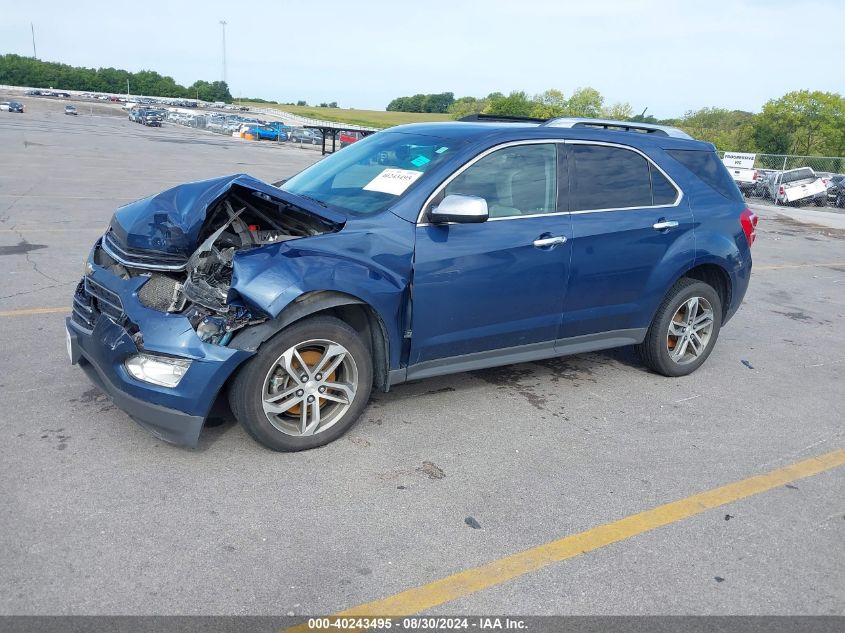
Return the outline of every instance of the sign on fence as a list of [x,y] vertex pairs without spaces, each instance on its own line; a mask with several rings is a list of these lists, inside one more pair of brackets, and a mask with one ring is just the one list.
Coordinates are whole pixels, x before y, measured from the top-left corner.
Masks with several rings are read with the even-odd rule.
[[729,152],[725,152],[722,160],[727,167],[734,167],[744,169],[753,169],[756,157],[756,154],[752,153]]

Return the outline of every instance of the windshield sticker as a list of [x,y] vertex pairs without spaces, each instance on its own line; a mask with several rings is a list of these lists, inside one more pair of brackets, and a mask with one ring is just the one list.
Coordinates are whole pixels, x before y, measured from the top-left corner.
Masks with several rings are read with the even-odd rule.
[[384,170],[363,187],[363,190],[381,192],[396,195],[400,195],[423,174],[423,172],[401,169],[389,168]]
[[430,159],[423,155],[420,155],[410,161],[413,165],[417,167],[421,167],[425,165],[430,162]]
[[443,146],[443,147],[438,148],[436,151],[437,154],[441,154],[446,152],[447,150],[448,152],[448,147]]

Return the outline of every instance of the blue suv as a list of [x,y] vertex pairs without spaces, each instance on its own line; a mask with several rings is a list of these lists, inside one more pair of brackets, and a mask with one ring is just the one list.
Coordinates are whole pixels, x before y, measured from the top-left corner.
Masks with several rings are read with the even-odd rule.
[[67,322],[69,355],[114,402],[154,434],[173,443],[194,446],[214,405],[227,404],[253,438],[273,450],[306,450],[337,439],[352,426],[366,406],[373,387],[383,390],[409,380],[634,344],[647,368],[669,377],[693,373],[713,351],[720,329],[739,308],[748,285],[756,219],[712,147],[676,129],[622,122],[564,118],[541,122],[476,121],[399,126],[368,137],[273,186],[242,174],[182,185],[118,209],[106,233],[93,246]]

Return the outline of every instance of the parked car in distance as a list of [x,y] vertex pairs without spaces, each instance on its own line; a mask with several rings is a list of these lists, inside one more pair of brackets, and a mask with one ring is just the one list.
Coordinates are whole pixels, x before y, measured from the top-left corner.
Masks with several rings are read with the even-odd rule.
[[289,140],[293,142],[318,145],[322,143],[322,135],[318,132],[314,130],[303,128],[292,128],[289,133]]
[[250,125],[246,130],[246,132],[252,135],[256,140],[284,141],[288,139],[288,132],[280,126],[260,125]]
[[834,174],[829,179],[827,187],[827,202],[838,208],[845,208],[845,175],[839,174]]
[[699,369],[714,348],[720,330],[739,309],[749,284],[757,222],[713,147],[676,129],[637,123],[561,118],[538,124],[448,122],[398,126],[367,137],[274,186],[242,173],[181,185],[120,207],[91,250],[66,323],[68,355],[115,403],[159,438],[193,447],[217,397],[227,398],[236,417],[251,436],[272,450],[304,450],[332,442],[349,430],[367,405],[372,388],[384,390],[405,381],[634,344],[645,366],[664,376],[683,377]]
[[163,112],[158,110],[142,110],[138,117],[138,122],[146,126],[153,127],[162,127],[164,116]]
[[17,101],[5,101],[0,103],[0,111],[5,111],[15,113],[25,113],[25,105]]
[[757,178],[754,186],[749,192],[751,196],[762,198],[768,198],[768,184],[770,180],[776,172],[776,170],[758,169],[757,172]]
[[752,153],[738,152],[724,152],[722,160],[728,169],[734,181],[744,195],[750,195],[756,189],[756,185],[758,178],[758,173],[754,166],[756,158],[756,154]]
[[339,143],[341,148],[343,148],[354,143],[365,136],[360,132],[354,131],[342,131],[338,136]]
[[66,105],[64,109],[65,116],[66,115],[74,115],[74,116],[78,115],[77,108],[73,105]]
[[775,204],[786,205],[798,205],[811,201],[818,206],[824,206],[827,202],[827,191],[822,181],[810,167],[803,167],[777,173],[769,179],[768,186],[769,195]]

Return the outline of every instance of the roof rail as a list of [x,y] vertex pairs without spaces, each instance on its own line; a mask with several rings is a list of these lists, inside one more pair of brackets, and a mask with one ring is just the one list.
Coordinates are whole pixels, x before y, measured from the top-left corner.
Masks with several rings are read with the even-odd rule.
[[676,138],[693,139],[690,135],[677,128],[646,123],[574,117],[557,117],[544,122],[541,126],[568,128],[600,128],[612,131],[636,132]]
[[472,114],[458,119],[463,122],[501,122],[524,123],[537,123],[542,124],[548,121],[547,119],[510,115],[504,115],[484,114],[481,113],[477,114]]

